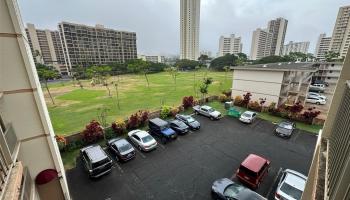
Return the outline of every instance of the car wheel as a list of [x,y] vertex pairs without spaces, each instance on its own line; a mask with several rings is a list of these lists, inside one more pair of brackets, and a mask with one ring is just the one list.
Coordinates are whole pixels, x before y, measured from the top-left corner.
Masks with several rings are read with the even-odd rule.
[[316,102],[317,105],[320,105],[320,102]]
[[211,116],[210,119],[211,120],[213,121],[214,119],[215,118]]
[[199,114],[198,111],[193,112],[197,115]]
[[140,145],[138,145],[138,148],[141,152],[142,150],[142,149]]

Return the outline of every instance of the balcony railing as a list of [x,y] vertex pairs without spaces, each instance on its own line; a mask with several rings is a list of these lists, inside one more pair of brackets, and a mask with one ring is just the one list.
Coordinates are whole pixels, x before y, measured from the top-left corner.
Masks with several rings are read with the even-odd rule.
[[21,187],[21,195],[19,200],[31,200],[32,198],[33,181],[32,182],[31,177],[27,168],[25,168],[23,176],[23,179]]

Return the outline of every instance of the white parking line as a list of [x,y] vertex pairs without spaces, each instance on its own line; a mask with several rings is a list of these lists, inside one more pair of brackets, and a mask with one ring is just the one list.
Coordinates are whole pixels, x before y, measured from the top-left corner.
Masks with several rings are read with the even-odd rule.
[[300,134],[299,128],[298,130],[297,128],[296,133],[293,139],[292,140],[292,141],[294,144],[296,140]]
[[270,188],[266,196],[266,198],[269,198],[270,194],[271,193],[273,188],[274,188],[275,183],[277,180],[277,179],[282,171],[282,167],[280,167],[278,172],[273,181],[273,183]]
[[159,142],[158,141],[158,146],[159,146],[163,149],[165,149],[165,146]]
[[141,151],[137,148],[134,149],[139,153],[136,154],[138,154],[143,158],[145,159],[146,157],[142,151]]
[[115,165],[122,174],[125,172],[123,170],[117,162],[115,162]]

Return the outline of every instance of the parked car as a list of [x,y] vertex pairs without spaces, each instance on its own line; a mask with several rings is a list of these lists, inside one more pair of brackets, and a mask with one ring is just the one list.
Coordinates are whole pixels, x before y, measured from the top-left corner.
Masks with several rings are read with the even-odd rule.
[[242,113],[239,119],[241,122],[246,123],[252,123],[256,118],[257,114],[255,112],[249,111],[244,111],[246,112]]
[[278,136],[283,137],[290,138],[292,135],[296,127],[296,123],[289,121],[284,121],[280,122],[277,126],[275,130],[275,132]]
[[322,93],[325,91],[325,85],[323,84],[312,84],[314,85],[310,85],[309,90],[309,91],[313,92],[317,92]]
[[315,104],[320,105],[324,105],[326,104],[326,100],[320,97],[318,97],[308,96],[306,100],[306,102]]
[[206,105],[202,106],[201,106],[198,105],[193,107],[195,114],[200,114],[204,116],[208,117],[212,120],[216,119],[220,119],[222,115],[221,114],[219,111],[217,111],[211,107]]
[[177,114],[175,117],[175,119],[177,119],[183,122],[187,125],[193,130],[199,130],[200,128],[200,123],[191,116],[189,115],[185,115]]
[[212,196],[214,199],[225,200],[266,200],[266,198],[265,198],[253,191],[239,184],[234,182],[231,180],[227,178],[223,178],[218,180],[217,180],[213,183],[211,191]]
[[157,142],[148,132],[140,130],[133,130],[128,133],[128,136],[129,138],[140,151],[150,151],[156,148],[157,148]]
[[126,139],[122,138],[115,138],[108,141],[107,140],[107,145],[109,148],[116,156],[117,161],[120,160],[125,162],[134,158],[135,158],[136,153],[134,148],[133,147]]
[[188,126],[183,122],[179,120],[175,119],[176,120],[171,120],[169,123],[171,128],[177,132],[177,133],[182,135],[188,133],[189,131],[189,126]]
[[268,173],[270,165],[270,161],[265,158],[262,157],[254,154],[250,154],[240,165],[236,173],[236,177],[243,183],[247,185],[253,189],[258,189],[263,179]]
[[91,145],[80,149],[80,156],[82,160],[82,162],[90,178],[97,178],[101,176],[110,172],[113,164],[112,160],[101,147],[100,145]]
[[322,80],[316,80],[311,84],[315,85],[313,84],[323,84],[328,87],[329,85],[329,83]]
[[278,200],[300,200],[306,184],[307,177],[304,175],[296,171],[288,169],[287,169],[282,173],[275,195],[275,199]]
[[308,95],[308,97],[317,97],[322,99],[327,100],[327,97],[323,95],[321,95],[318,93],[313,92],[309,92]]
[[165,143],[169,141],[173,140],[177,138],[177,135],[175,131],[171,128],[170,129],[169,123],[159,118],[155,118],[150,120],[149,119],[148,127],[149,125],[149,130],[151,134],[155,135],[161,139],[162,143]]

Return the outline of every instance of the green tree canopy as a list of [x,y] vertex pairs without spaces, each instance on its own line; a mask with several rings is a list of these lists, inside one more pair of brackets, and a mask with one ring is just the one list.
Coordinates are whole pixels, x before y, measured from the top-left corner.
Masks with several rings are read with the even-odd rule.
[[192,70],[196,68],[196,66],[198,66],[201,64],[197,61],[185,59],[181,59],[181,60],[176,61],[175,65],[178,69],[183,70]]
[[225,66],[235,66],[236,64],[237,58],[238,57],[233,54],[226,54],[226,55],[219,57],[216,58],[212,60],[210,64],[210,68],[214,69],[215,70],[223,71]]
[[253,62],[253,64],[262,64],[271,63],[284,62],[288,62],[293,61],[290,57],[286,56],[285,57],[279,56],[272,55],[274,56],[268,56],[260,59]]
[[337,58],[338,58],[340,54],[337,52],[332,51],[328,51],[326,52],[325,53],[325,58],[327,62],[329,62],[337,60]]

